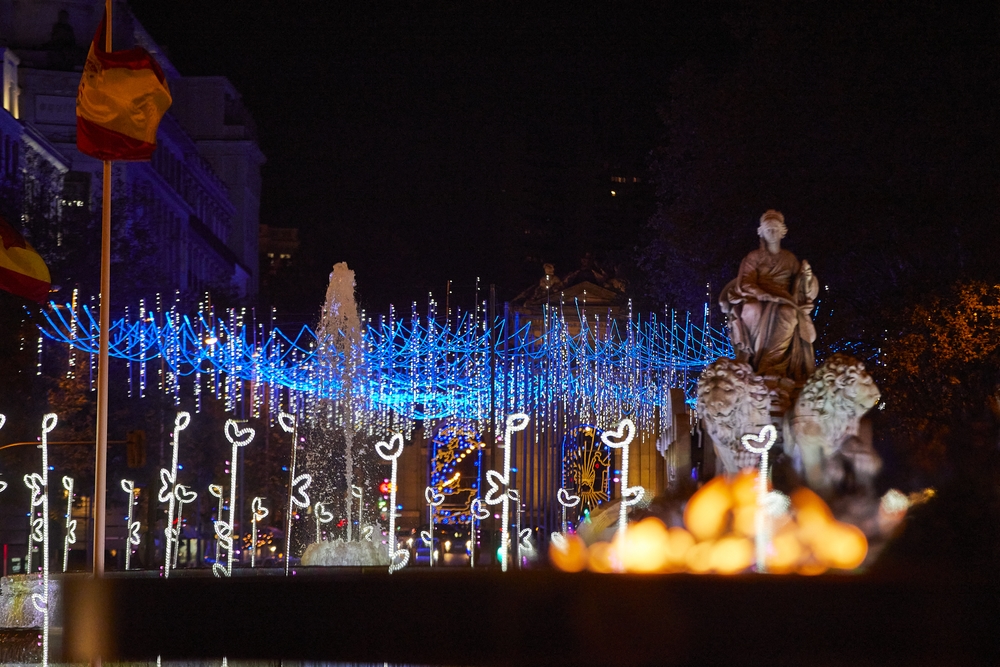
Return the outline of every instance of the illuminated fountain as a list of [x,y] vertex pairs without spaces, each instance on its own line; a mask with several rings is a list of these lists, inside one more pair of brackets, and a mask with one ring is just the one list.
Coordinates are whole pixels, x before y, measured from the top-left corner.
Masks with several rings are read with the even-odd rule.
[[[326,387],[316,398],[307,401],[303,422],[307,444],[305,466],[312,474],[317,502],[312,510],[314,514],[320,506],[332,509],[336,516],[345,516],[346,537],[322,536],[321,521],[317,520],[316,540],[305,548],[301,562],[307,566],[341,566],[390,565],[386,549],[380,547],[381,540],[373,540],[374,530],[365,525],[364,486],[372,484],[374,477],[366,471],[372,466],[372,449],[359,445],[368,421],[359,380],[364,373],[364,331],[355,298],[355,275],[342,261],[333,267],[317,331],[317,354],[320,368],[325,371]],[[354,498],[358,498],[356,515],[352,515]],[[352,530],[355,519],[359,530]]]

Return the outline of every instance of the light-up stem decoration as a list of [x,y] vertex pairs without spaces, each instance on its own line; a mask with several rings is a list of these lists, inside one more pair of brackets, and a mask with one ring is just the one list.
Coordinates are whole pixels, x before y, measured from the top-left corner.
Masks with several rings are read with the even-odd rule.
[[502,504],[501,565],[502,571],[506,572],[508,568],[509,556],[509,508],[510,462],[513,445],[514,433],[526,429],[530,420],[529,416],[524,413],[515,413],[507,417],[504,441],[504,471],[502,475],[494,470],[487,471],[487,481],[490,487],[485,497],[486,503],[490,505]]
[[430,566],[433,567],[434,563],[434,547],[433,543],[434,527],[434,520],[435,508],[440,506],[444,501],[444,495],[435,491],[432,486],[427,486],[424,493],[425,499],[428,505],[429,531],[421,531],[421,538],[424,543],[429,549],[429,556]]
[[[2,429],[5,424],[6,420],[6,416],[0,412],[0,429]],[[0,494],[6,489],[8,485],[5,481],[0,480]],[[29,542],[29,552],[30,550],[30,540]]]
[[[217,507],[216,520],[213,524],[213,530],[216,523],[222,519],[223,506],[224,500],[224,490],[221,485],[211,484],[208,486],[209,494],[218,499]],[[216,563],[220,560],[221,556],[220,554],[222,546],[217,539],[216,543],[215,556]]]
[[197,498],[197,493],[188,489],[185,485],[177,484],[174,489],[174,494],[177,501],[177,523],[173,561],[173,568],[177,567],[179,551],[179,544],[183,526],[183,505],[193,503]]
[[222,567],[218,560],[213,566],[213,574],[218,577],[231,577],[233,563],[234,547],[236,499],[236,493],[238,458],[240,448],[249,444],[255,436],[255,430],[251,427],[241,428],[236,420],[228,420],[225,424],[225,434],[227,439],[232,445],[230,464],[231,477],[230,482],[229,514],[228,521],[218,520],[215,525],[216,536],[220,543],[227,548],[227,559],[226,566]]
[[159,502],[168,502],[168,508],[167,525],[165,529],[165,559],[164,576],[168,579],[173,561],[172,552],[177,532],[174,527],[175,497],[174,492],[177,481],[178,452],[179,448],[179,433],[189,426],[191,418],[188,412],[181,411],[176,415],[172,441],[172,454],[170,470],[160,468],[160,475],[161,485],[158,495]]
[[521,516],[522,512],[519,491],[515,489],[512,489],[507,492],[511,501],[515,503],[516,509],[515,533],[517,542],[516,541],[517,564],[519,570],[522,566],[522,561]]
[[252,511],[252,524],[251,563],[251,568],[255,568],[255,559],[257,548],[257,524],[269,515],[269,510],[262,505],[263,497],[254,497],[251,507]]
[[334,517],[332,513],[326,510],[325,504],[321,502],[318,502],[314,505],[313,510],[314,517],[316,524],[316,542],[317,544],[321,542],[321,525],[332,521]]
[[774,425],[768,424],[761,429],[759,434],[746,434],[741,437],[742,446],[747,450],[760,456],[760,463],[756,483],[757,509],[755,513],[755,549],[756,571],[762,573],[766,572],[766,556],[770,541],[769,528],[770,522],[767,509],[768,499],[768,467],[769,451],[776,439],[777,434]]
[[133,546],[138,546],[140,542],[139,530],[141,522],[133,521],[135,498],[135,490],[134,481],[123,479],[120,483],[122,488],[128,495],[127,534],[127,541],[125,555],[125,569],[127,572],[130,568],[130,560]]
[[70,546],[76,543],[76,535],[77,521],[72,516],[74,482],[73,478],[66,476],[62,476],[62,483],[63,487],[67,492],[67,507],[65,527],[64,548],[62,570],[63,574],[67,571]]
[[50,613],[49,609],[50,597],[49,562],[48,482],[47,434],[55,428],[58,421],[57,414],[47,413],[43,419],[41,442],[42,458],[42,474],[33,473],[24,477],[25,483],[32,491],[32,507],[42,506],[41,516],[32,519],[32,538],[42,543],[42,594],[34,593],[31,597],[34,608],[43,614],[42,666],[47,667],[49,655]]
[[351,484],[350,495],[348,499],[348,522],[347,526],[348,530],[348,541],[352,541],[352,520],[351,516],[353,502],[351,498],[358,498],[358,514],[359,536],[359,542],[362,538],[361,534],[363,521],[363,489],[359,486]]
[[279,424],[283,431],[292,435],[292,442],[289,472],[289,481],[288,486],[289,492],[287,508],[285,561],[285,575],[288,576],[290,570],[292,522],[296,507],[302,509],[308,507],[310,503],[306,490],[311,482],[311,476],[307,475],[296,476],[296,465],[298,441],[297,428],[297,420],[295,416],[286,412],[280,412],[278,418]]
[[471,501],[470,506],[470,566],[474,568],[475,560],[475,548],[477,535],[476,532],[476,521],[489,518],[489,510],[483,507],[481,499],[476,498]]
[[406,549],[397,550],[395,533],[397,461],[403,450],[404,442],[402,433],[394,433],[388,443],[383,441],[378,442],[375,447],[377,454],[384,460],[391,462],[390,492],[388,537],[388,553],[390,561],[389,573],[393,573],[406,566],[409,558],[409,553]]
[[557,500],[561,506],[562,524],[561,522],[562,534],[565,536],[568,532],[567,510],[571,507],[575,507],[579,505],[581,501],[580,496],[570,494],[566,488],[559,488],[557,492]]
[[636,428],[634,422],[629,418],[625,418],[613,429],[605,430],[601,435],[602,442],[608,447],[622,450],[620,481],[621,496],[619,506],[619,517],[616,537],[623,546],[626,535],[628,507],[639,502],[643,495],[645,489],[641,486],[628,487],[629,456],[629,446],[634,438]]

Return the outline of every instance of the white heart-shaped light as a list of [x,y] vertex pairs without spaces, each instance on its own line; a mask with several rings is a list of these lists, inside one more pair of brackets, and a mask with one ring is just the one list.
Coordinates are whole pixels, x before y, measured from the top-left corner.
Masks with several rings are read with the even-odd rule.
[[490,515],[490,511],[483,507],[481,499],[475,497],[470,504],[470,512],[477,520],[486,520]]
[[218,578],[224,578],[229,576],[226,566],[221,563],[217,562],[213,564],[212,571],[214,576]]
[[252,511],[258,523],[269,515],[269,510],[263,506],[262,501],[265,499],[261,497],[255,497],[252,502]]
[[124,479],[120,482],[122,490],[131,495],[134,495],[134,481],[132,480]]
[[69,521],[67,528],[66,540],[68,544],[76,544],[76,536],[77,520],[74,519]]
[[225,434],[230,443],[238,447],[245,446],[251,442],[255,435],[255,429],[248,426],[242,429],[236,420],[231,419],[226,421],[225,426]]
[[211,495],[222,500],[224,491],[222,485],[211,484],[207,487]]
[[510,489],[507,493],[508,498],[515,504],[520,503],[520,497],[518,489]]
[[129,534],[129,542],[133,545],[139,545],[141,540],[139,533],[140,527],[140,522],[133,522],[130,527]]
[[4,481],[0,481],[0,493],[1,493],[7,488],[8,484]]
[[317,520],[321,523],[328,523],[332,521],[334,517],[332,513],[325,508],[325,503],[319,502],[314,505],[314,513]]
[[68,476],[63,476],[61,482],[64,489],[70,492],[72,492],[74,484],[74,479]]
[[[168,540],[172,541],[176,541],[179,536],[179,531],[173,527],[169,527],[165,529],[165,534]],[[221,544],[221,538],[220,541]]]
[[553,546],[565,554],[568,549],[568,542],[563,534],[559,532],[553,532],[550,536],[550,541]]
[[[485,502],[490,505],[496,505],[503,501],[508,480],[497,471],[493,470],[488,470],[486,476],[486,478],[489,488],[485,497]],[[504,490],[500,490],[502,486]]]
[[557,492],[557,499],[560,504],[565,507],[576,507],[581,501],[580,496],[571,494],[564,488],[559,488]]
[[43,542],[44,537],[43,534],[44,521],[42,517],[37,517],[31,521],[32,531],[31,537],[35,542]]
[[181,502],[187,504],[191,503],[197,499],[197,493],[189,489],[184,485],[177,485],[174,490],[174,494],[176,499]]
[[518,432],[524,430],[528,427],[531,418],[525,413],[515,413],[510,415],[506,419],[506,428],[508,433]]
[[58,416],[54,413],[49,413],[44,415],[43,419],[43,423],[42,427],[43,433],[48,433],[52,431],[56,426],[58,422]]
[[431,534],[427,531],[421,531],[420,537],[424,545],[428,547],[432,546]]
[[370,525],[365,525],[362,529],[362,539],[368,541],[372,541],[373,537],[374,530],[374,526]]
[[295,426],[295,416],[286,412],[280,412],[278,418],[279,426],[287,433],[293,433]]
[[445,498],[443,494],[435,491],[433,487],[429,486],[425,488],[425,499],[428,504],[435,507],[439,506],[443,503]]
[[624,502],[626,506],[634,506],[642,500],[645,490],[642,486],[631,486],[633,487],[628,487],[622,491],[623,502]]
[[629,418],[625,418],[613,429],[607,429],[601,433],[601,440],[606,446],[617,449],[624,447],[630,444],[635,435],[635,423]]
[[175,418],[175,430],[180,431],[184,430],[189,426],[191,419],[191,414],[185,411],[179,411]]
[[520,544],[523,549],[533,549],[533,545],[531,542],[531,532],[532,532],[530,528],[523,528],[519,534],[520,540]]
[[31,597],[32,604],[36,610],[40,612],[44,612],[47,608],[47,604],[45,598],[46,597],[39,593],[34,593]]
[[[775,427],[770,424],[766,424],[761,430],[759,434],[746,434],[741,437],[742,446],[749,451],[756,454],[762,454],[770,449],[774,443],[777,435]],[[761,443],[764,443],[758,447]]]
[[0,413],[0,429],[2,429],[6,422],[6,417],[4,414]]
[[228,540],[231,546],[232,529],[229,523],[225,521],[219,520],[214,523],[214,531],[217,538],[220,542]]
[[293,506],[301,508],[305,508],[309,506],[310,500],[306,490],[310,485],[312,480],[311,475],[307,474],[301,474],[293,479],[292,483],[293,491],[291,498]]
[[383,441],[376,443],[375,448],[379,456],[383,459],[389,461],[399,457],[403,450],[403,437],[402,433],[394,433],[391,437],[388,443]]
[[160,468],[160,475],[161,487],[158,493],[158,498],[159,502],[169,502],[176,479],[176,475],[165,469]]
[[791,506],[790,498],[786,495],[778,491],[771,491],[765,494],[764,501],[764,511],[771,516],[777,518],[786,514],[789,510]]
[[408,563],[410,554],[407,550],[402,549],[396,551],[393,553],[389,567],[389,573],[392,573],[405,567]]
[[362,496],[362,491],[361,487],[355,485],[351,485],[351,493],[352,497],[360,499]]
[[24,475],[23,480],[25,484],[32,492],[31,506],[36,506],[41,504],[43,500],[43,479],[39,473],[32,473]]

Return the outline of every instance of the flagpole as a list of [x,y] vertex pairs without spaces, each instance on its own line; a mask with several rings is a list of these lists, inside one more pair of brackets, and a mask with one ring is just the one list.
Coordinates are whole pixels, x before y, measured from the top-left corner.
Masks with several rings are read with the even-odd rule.
[[[105,566],[105,549],[108,417],[108,372],[110,309],[111,214],[111,160],[104,160],[103,167],[102,235],[100,289],[98,390],[97,403],[97,440],[95,469],[94,516],[94,578],[103,578]],[[112,0],[105,0],[107,19],[105,37],[105,51],[112,52]]]

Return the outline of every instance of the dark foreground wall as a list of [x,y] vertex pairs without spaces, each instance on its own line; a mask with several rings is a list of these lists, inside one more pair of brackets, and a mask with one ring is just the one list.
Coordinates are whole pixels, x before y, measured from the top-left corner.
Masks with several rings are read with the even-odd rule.
[[1000,664],[1000,586],[997,581],[940,573],[904,576],[736,577],[676,575],[656,576],[442,571],[405,571],[392,575],[357,570],[288,578],[267,577],[146,579],[126,578],[66,582],[65,660],[86,660],[93,649],[114,660],[219,658],[394,662],[458,665],[677,665],[700,664],[753,665],[955,665]]

